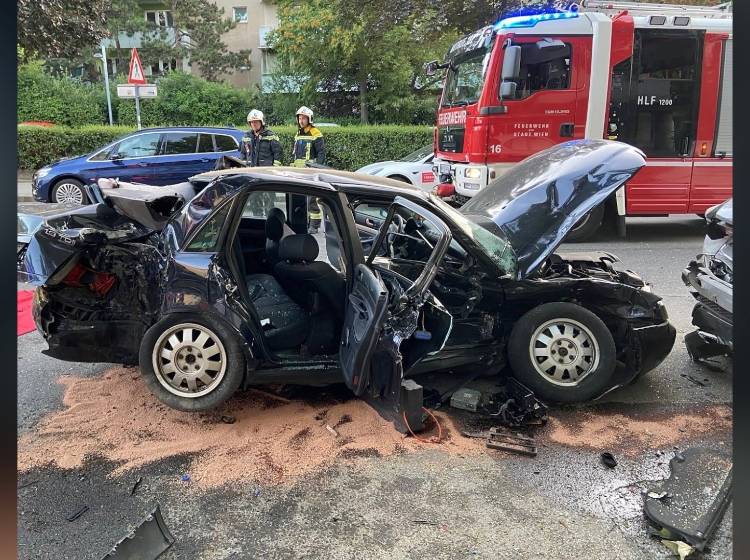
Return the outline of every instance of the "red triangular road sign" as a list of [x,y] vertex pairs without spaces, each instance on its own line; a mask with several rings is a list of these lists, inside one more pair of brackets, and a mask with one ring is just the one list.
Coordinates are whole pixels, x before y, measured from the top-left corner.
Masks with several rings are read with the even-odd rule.
[[142,63],[136,48],[132,48],[128,78],[128,83],[133,84],[147,84]]

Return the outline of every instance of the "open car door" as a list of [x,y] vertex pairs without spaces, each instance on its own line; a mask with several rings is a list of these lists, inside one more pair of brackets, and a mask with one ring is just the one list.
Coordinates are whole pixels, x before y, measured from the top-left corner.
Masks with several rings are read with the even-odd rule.
[[[403,365],[399,351],[401,344],[411,338],[417,329],[422,308],[431,297],[428,290],[452,237],[451,232],[442,220],[426,209],[402,197],[396,197],[382,224],[366,263],[356,266],[352,290],[347,301],[339,356],[345,382],[355,394],[362,395],[370,385],[373,372],[377,368],[378,390],[373,392],[379,397],[397,397],[403,373]],[[374,268],[373,261],[382,246],[389,245],[398,236],[415,239],[404,225],[403,213],[419,216],[422,220],[428,220],[438,234],[437,239],[427,243],[431,251],[419,276],[413,281],[390,271],[386,279]],[[430,346],[432,350],[441,348],[450,331],[450,320],[437,330]],[[378,367],[374,366],[373,357],[377,354]],[[397,225],[391,228],[395,215]]]

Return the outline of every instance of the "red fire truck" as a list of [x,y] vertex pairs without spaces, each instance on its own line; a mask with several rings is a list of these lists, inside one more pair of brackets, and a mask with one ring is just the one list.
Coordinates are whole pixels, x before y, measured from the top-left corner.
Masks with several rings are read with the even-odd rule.
[[649,160],[646,167],[608,202],[593,211],[578,224],[570,239],[583,239],[598,229],[606,214],[616,221],[620,235],[625,233],[625,216],[660,216],[672,214],[699,214],[732,195],[732,3],[711,7],[584,0],[577,9],[503,19],[465,37],[452,46],[442,64],[435,61],[426,65],[428,73],[447,68],[435,129],[435,171],[442,179],[437,193],[462,203],[525,157],[560,142],[578,138],[608,138],[626,142],[643,150]]

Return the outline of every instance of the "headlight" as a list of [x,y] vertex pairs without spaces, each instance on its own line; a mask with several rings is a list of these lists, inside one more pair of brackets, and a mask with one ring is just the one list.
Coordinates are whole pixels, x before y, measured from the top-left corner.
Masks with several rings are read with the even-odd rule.
[[40,178],[44,177],[50,173],[51,169],[50,167],[44,167],[40,169],[39,169],[36,174],[38,178]]
[[471,179],[477,179],[481,177],[481,169],[479,168],[469,168],[465,170],[465,177]]

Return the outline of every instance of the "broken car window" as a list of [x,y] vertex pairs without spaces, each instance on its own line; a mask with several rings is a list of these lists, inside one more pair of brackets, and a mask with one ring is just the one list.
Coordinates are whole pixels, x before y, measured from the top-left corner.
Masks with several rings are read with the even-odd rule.
[[216,249],[216,246],[222,227],[226,221],[231,205],[228,203],[214,214],[205,224],[192,240],[187,247],[187,251],[212,251]]

